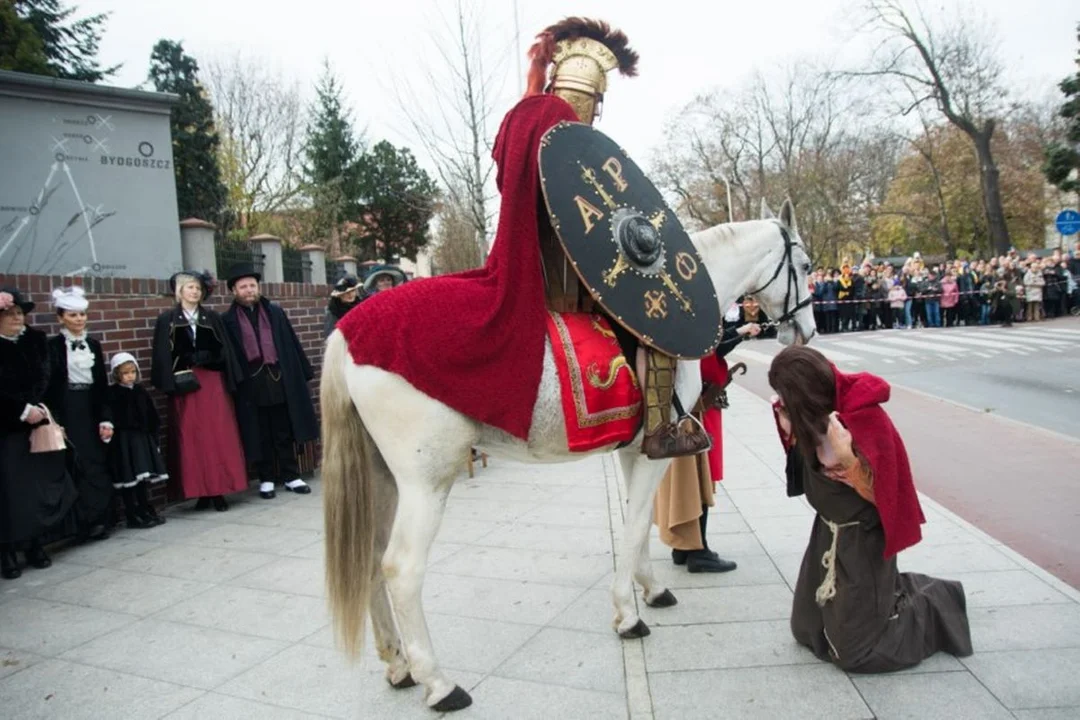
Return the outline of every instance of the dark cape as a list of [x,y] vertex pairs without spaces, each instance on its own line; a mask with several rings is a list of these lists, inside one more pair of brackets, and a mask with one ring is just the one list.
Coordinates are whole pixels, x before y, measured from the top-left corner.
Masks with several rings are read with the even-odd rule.
[[114,430],[114,435],[109,448],[109,459],[115,488],[132,487],[143,481],[154,482],[167,479],[167,470],[161,454],[158,440],[160,421],[157,410],[150,395],[140,383],[129,388],[116,383],[108,389],[109,404],[112,411]]
[[49,366],[46,336],[41,332],[28,327],[16,342],[0,339],[0,542],[21,545],[57,529],[76,500],[77,492],[67,467],[67,453],[63,451],[33,454],[29,452],[31,427],[19,419],[28,403],[33,405],[43,403],[49,380]]
[[[286,314],[282,308],[263,297],[260,302],[268,315],[281,374],[281,383],[295,443],[302,443],[317,439],[319,430],[308,382],[314,378],[314,371]],[[249,462],[259,461],[262,455],[259,434],[258,409],[251,369],[246,360],[238,318],[239,306],[234,302],[222,318],[233,353],[241,365],[241,375],[235,393],[236,413],[246,457]]]
[[[886,558],[887,535],[877,508],[847,485],[827,478],[818,467],[811,467],[796,447],[788,450],[789,487],[801,485],[810,504],[817,512],[795,589],[790,627],[796,640],[820,657],[849,672],[870,673],[889,672],[911,667],[941,650],[962,658],[973,653],[963,587],[959,582],[939,579],[920,574],[898,572],[895,554]],[[830,582],[824,560],[831,555],[835,576],[835,594],[820,605],[817,599],[818,589]],[[827,522],[838,525],[834,532]]]
[[91,388],[86,390],[69,389],[68,339],[62,333],[47,340],[49,360],[49,383],[44,400],[56,419],[64,428],[74,452],[73,476],[79,493],[75,506],[75,520],[81,533],[87,533],[95,526],[112,524],[113,479],[108,460],[108,446],[100,438],[100,423],[111,420],[111,410],[107,401],[108,382],[105,358],[99,341],[88,336],[84,340],[94,356]]
[[[188,323],[179,304],[169,310],[164,312],[157,318],[152,349],[151,382],[154,387],[169,395],[176,389],[172,372],[191,369],[196,366],[206,367],[222,373],[226,388],[232,393],[241,378],[241,366],[233,352],[219,314],[200,305],[197,324],[196,343],[192,343],[188,330]],[[205,332],[212,333],[208,337]]]

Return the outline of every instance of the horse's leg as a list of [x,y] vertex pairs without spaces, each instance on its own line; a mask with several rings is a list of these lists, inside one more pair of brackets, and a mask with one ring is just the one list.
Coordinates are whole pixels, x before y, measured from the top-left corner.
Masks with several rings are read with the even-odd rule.
[[[647,560],[647,545],[656,490],[662,479],[665,467],[663,462],[649,461],[642,455],[632,458],[623,454],[630,452],[637,453],[637,448],[631,447],[619,451],[624,468],[631,468],[625,475],[628,494],[623,536],[623,545],[612,588],[615,611],[615,628],[621,637],[628,638],[644,637],[650,633],[646,624],[638,617],[633,599],[633,580],[635,576],[644,587],[644,598],[647,603],[663,606],[674,604],[675,598],[668,590],[656,587],[651,567]],[[643,566],[642,559],[643,553],[646,557]]]
[[392,523],[396,513],[397,497],[396,485],[392,481],[381,483],[378,488],[378,503],[375,516],[378,524],[375,539],[375,555],[378,559],[373,580],[369,608],[375,642],[379,657],[387,665],[386,680],[396,689],[403,689],[415,686],[415,681],[409,671],[409,665],[395,621],[385,577],[381,565],[389,541]]
[[[412,678],[424,686],[427,705],[440,712],[459,710],[471,704],[471,697],[443,674],[436,660],[422,606],[422,587],[430,548],[439,529],[446,500],[455,476],[461,469],[461,460],[478,438],[477,424],[383,371],[365,367],[351,374],[349,390],[362,418],[378,418],[365,424],[396,484],[397,503],[387,545],[382,557],[381,568]],[[367,387],[375,386],[381,380],[380,394],[362,391]],[[393,396],[392,404],[388,404],[387,396]]]

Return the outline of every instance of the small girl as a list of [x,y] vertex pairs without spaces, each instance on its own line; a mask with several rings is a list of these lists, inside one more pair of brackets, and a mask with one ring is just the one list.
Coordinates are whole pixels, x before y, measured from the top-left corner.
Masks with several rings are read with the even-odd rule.
[[115,487],[122,493],[128,528],[147,528],[162,524],[166,521],[155,511],[148,498],[148,485],[169,479],[158,445],[159,418],[149,393],[139,382],[139,369],[135,358],[129,353],[121,352],[111,357],[110,366],[114,383],[109,387],[108,396],[113,418],[114,434],[110,447],[110,457]]

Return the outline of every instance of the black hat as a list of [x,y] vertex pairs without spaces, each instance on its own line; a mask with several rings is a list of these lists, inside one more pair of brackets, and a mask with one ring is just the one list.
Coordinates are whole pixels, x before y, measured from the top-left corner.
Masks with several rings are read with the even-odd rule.
[[11,287],[1,287],[0,293],[6,293],[11,295],[14,305],[18,306],[23,310],[24,314],[29,314],[35,308],[36,304],[25,297],[18,289]]
[[200,283],[205,298],[212,294],[214,285],[214,277],[207,271],[203,271],[183,270],[173,274],[169,279],[170,290],[175,293],[179,278],[192,278]]
[[261,274],[255,270],[254,264],[248,262],[242,262],[233,265],[229,271],[227,281],[227,288],[231,292],[235,283],[240,279],[248,277],[252,277],[257,281],[261,281]]
[[345,275],[336,282],[331,293],[331,297],[337,297],[345,294],[360,287],[360,283],[357,277],[353,275]]

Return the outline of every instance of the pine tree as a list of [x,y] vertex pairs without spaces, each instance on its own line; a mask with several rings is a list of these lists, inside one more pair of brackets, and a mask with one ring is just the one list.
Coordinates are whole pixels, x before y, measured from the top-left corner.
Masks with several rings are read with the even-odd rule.
[[428,227],[433,215],[438,188],[428,173],[421,168],[408,148],[397,148],[386,141],[381,141],[361,157],[358,166],[359,189],[362,200],[360,207],[361,224],[366,232],[364,239],[375,250],[374,254],[390,262],[397,257],[415,258],[416,252],[428,242]]
[[[1063,191],[1080,193],[1080,51],[1076,60],[1078,71],[1058,84],[1066,99],[1058,114],[1067,121],[1066,132],[1066,143],[1053,143],[1047,148],[1044,169],[1048,181]],[[1078,41],[1080,41],[1080,25],[1078,25]]]
[[172,108],[171,121],[174,165],[176,177],[178,211],[181,219],[195,217],[220,224],[226,203],[226,189],[221,180],[217,149],[220,141],[214,124],[213,109],[206,92],[198,80],[198,65],[195,59],[185,53],[180,43],[162,39],[155,45],[151,57],[149,76],[157,91],[180,95],[180,102]]
[[316,88],[317,97],[310,112],[311,120],[307,127],[304,149],[305,163],[302,170],[306,186],[306,192],[311,202],[314,216],[313,231],[319,235],[327,236],[333,245],[337,246],[342,223],[359,220],[358,159],[360,155],[360,145],[356,139],[343,102],[342,89],[328,63],[324,63],[324,71]]
[[92,82],[98,82],[116,73],[120,65],[102,69],[97,59],[100,41],[109,13],[100,13],[85,18],[71,20],[78,7],[67,8],[58,0],[6,0],[0,3],[0,68],[61,78]]

